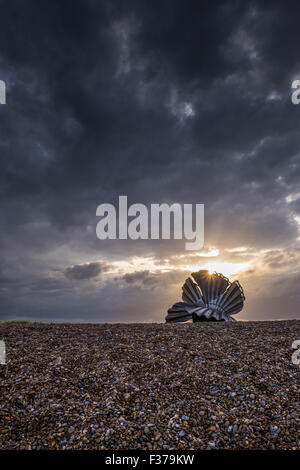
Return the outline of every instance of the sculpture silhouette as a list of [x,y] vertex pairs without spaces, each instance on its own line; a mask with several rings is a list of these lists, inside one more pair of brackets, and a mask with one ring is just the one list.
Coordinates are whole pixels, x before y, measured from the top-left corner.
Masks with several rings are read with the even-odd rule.
[[226,277],[219,273],[214,273],[210,275],[207,270],[201,270],[192,274],[185,282],[182,288],[183,292],[182,297],[183,302],[178,302],[169,309],[166,318],[166,322],[184,322],[192,319],[193,322],[210,321],[237,321],[230,316],[241,311],[244,305],[245,297],[241,286],[238,281],[230,282]]

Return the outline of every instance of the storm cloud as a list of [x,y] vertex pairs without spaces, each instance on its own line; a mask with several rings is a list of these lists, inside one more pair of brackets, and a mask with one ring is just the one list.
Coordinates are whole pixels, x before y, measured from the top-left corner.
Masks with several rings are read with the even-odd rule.
[[93,263],[84,263],[86,264],[72,266],[67,268],[64,272],[65,277],[70,280],[80,280],[91,279],[95,277],[99,276],[100,273],[103,272],[109,268],[104,264],[99,262],[95,262]]
[[[87,0],[59,1],[16,0],[1,5],[2,26],[0,32],[0,79],[5,81],[7,89],[6,105],[0,105],[1,205],[0,261],[1,265],[1,317],[6,318],[27,318],[51,321],[162,321],[167,308],[180,298],[180,286],[191,270],[200,269],[208,262],[225,262],[238,272],[246,294],[246,307],[238,317],[245,319],[298,318],[297,297],[293,292],[299,278],[300,107],[291,103],[291,82],[300,76],[300,63],[297,47],[300,37],[298,22],[300,7],[297,2],[229,1],[204,2],[164,1],[159,4],[143,1],[111,2]],[[205,248],[197,254],[187,253],[180,240],[99,240],[96,236],[96,207],[102,203],[117,204],[119,195],[128,195],[128,203],[205,203]]]

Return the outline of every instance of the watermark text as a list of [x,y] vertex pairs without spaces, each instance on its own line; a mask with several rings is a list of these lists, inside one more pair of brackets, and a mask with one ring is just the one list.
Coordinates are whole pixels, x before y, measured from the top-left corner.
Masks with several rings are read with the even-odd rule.
[[[133,204],[128,207],[127,200],[127,196],[119,196],[118,216],[116,207],[112,204],[100,204],[97,208],[96,215],[102,218],[97,224],[96,229],[96,235],[100,240],[113,239],[130,239],[135,240],[142,239],[146,240],[149,239],[156,240],[161,239],[166,240],[170,238],[190,240],[184,244],[187,250],[200,250],[204,244],[204,204],[195,204],[193,209],[193,204],[184,204],[174,203],[170,205],[165,203],[159,204],[150,204],[150,213],[144,204],[137,203]],[[127,220],[130,216],[131,220]]]
[[6,104],[6,85],[4,81],[2,80],[0,80],[0,104]]

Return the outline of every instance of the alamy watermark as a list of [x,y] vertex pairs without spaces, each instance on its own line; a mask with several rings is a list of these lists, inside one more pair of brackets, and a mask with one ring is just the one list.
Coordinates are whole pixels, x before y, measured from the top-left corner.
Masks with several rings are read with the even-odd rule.
[[[97,224],[96,229],[96,234],[98,238],[102,240],[109,239],[129,239],[136,240],[141,239],[145,240],[150,239],[154,240],[163,239],[185,239],[190,241],[185,243],[186,250],[200,250],[204,244],[204,204],[184,204],[174,203],[170,205],[165,203],[159,204],[150,204],[150,214],[147,207],[143,204],[137,203],[133,204],[128,207],[127,200],[127,196],[119,196],[119,200],[118,215],[116,207],[112,204],[107,203],[101,204],[97,207],[96,215],[102,218]],[[134,218],[129,222],[128,217]]]
[[4,81],[2,80],[0,80],[0,104],[6,104],[6,85]]
[[295,91],[293,91],[291,96],[291,100],[293,104],[298,105],[300,102],[300,80],[294,80],[291,85],[291,88]]
[[0,340],[0,365],[5,365],[6,363],[6,349],[5,342],[2,340]]
[[300,340],[295,340],[292,344],[292,349],[296,349],[292,355],[292,363],[295,365],[300,365]]

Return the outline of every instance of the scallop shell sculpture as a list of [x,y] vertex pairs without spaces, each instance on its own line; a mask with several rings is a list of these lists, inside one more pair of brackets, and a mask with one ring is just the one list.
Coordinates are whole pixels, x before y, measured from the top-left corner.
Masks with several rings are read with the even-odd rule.
[[238,281],[231,282],[223,275],[215,272],[210,275],[207,270],[201,270],[192,274],[185,282],[182,288],[183,292],[182,297],[183,302],[178,302],[169,309],[166,318],[166,322],[184,322],[192,319],[193,322],[208,321],[226,321],[235,322],[236,320],[230,316],[241,311],[243,307],[245,298],[242,288]]

